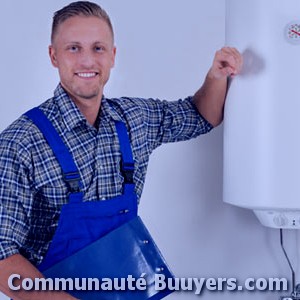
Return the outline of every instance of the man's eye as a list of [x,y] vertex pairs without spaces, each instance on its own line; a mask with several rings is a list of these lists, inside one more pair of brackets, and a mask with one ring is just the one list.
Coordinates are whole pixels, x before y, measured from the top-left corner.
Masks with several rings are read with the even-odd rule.
[[104,47],[100,46],[96,46],[95,49],[96,52],[102,52],[106,49]]
[[70,46],[69,49],[71,52],[77,52],[79,49],[79,47],[77,46]]

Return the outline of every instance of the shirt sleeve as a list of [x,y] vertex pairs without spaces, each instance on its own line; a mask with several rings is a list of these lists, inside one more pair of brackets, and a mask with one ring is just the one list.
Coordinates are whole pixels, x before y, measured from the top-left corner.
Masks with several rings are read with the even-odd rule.
[[146,130],[148,143],[151,145],[152,150],[154,149],[163,143],[177,142],[187,140],[209,132],[213,127],[205,118],[201,116],[192,101],[193,97],[187,97],[187,98],[174,101],[170,101],[154,99],[136,99],[140,109],[143,118],[143,122]]
[[0,260],[8,257],[14,254],[19,253],[19,249],[25,244],[29,229],[29,219],[30,207],[29,203],[32,198],[28,176],[22,160],[24,156],[30,157],[29,153],[24,153],[24,151],[20,151],[19,147],[14,142],[1,138],[0,141]]

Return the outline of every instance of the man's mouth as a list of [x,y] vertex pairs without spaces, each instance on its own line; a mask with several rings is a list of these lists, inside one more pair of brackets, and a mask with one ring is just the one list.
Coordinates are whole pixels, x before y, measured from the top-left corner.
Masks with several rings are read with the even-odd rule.
[[76,75],[82,78],[91,78],[96,76],[99,74],[96,72],[79,72],[74,74],[76,74]]

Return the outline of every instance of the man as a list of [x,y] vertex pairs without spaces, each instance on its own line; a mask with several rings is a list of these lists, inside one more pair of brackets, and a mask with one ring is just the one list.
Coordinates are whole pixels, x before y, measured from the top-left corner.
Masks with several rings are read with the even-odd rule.
[[[114,66],[116,51],[112,26],[108,16],[104,10],[94,3],[81,1],[72,3],[54,14],[49,54],[52,64],[59,70],[60,82],[52,97],[39,107],[53,125],[72,155],[80,173],[81,183],[80,189],[86,202],[104,202],[123,194],[123,183],[127,180],[120,170],[121,157],[115,122],[121,121],[125,124],[129,134],[134,162],[133,178],[129,179],[135,186],[134,194],[138,200],[142,192],[149,155],[158,146],[163,143],[189,139],[209,131],[222,122],[228,76],[233,76],[239,73],[242,65],[242,58],[237,49],[226,47],[217,52],[203,85],[194,96],[175,102],[133,98],[107,99],[103,96],[103,89],[109,78],[111,68]],[[64,292],[30,292],[22,291],[14,292],[8,287],[7,280],[11,274],[20,274],[22,278],[38,278],[44,275],[39,271],[52,250],[50,244],[56,234],[62,206],[67,203],[70,190],[55,156],[39,130],[27,116],[22,116],[2,133],[0,139],[0,200],[0,288],[6,294],[15,299],[75,299]]]

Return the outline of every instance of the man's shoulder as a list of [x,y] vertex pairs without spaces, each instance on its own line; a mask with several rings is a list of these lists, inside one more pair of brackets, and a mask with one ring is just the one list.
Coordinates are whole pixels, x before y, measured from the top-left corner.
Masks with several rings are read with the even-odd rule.
[[143,103],[146,99],[135,97],[120,97],[118,98],[105,98],[105,102],[103,102],[102,111],[105,115],[108,115],[113,118],[111,119],[124,121],[131,125],[130,127],[135,126],[143,121],[145,106]]
[[[8,144],[22,145],[26,145],[30,143],[33,139],[32,138],[37,134],[38,130],[37,128],[29,118],[23,113],[19,118],[14,121],[5,129],[0,133],[0,141],[1,145]],[[50,98],[38,106],[46,115],[54,114],[55,108],[53,98]]]
[[133,107],[137,105],[142,99],[143,98],[134,97],[130,97],[122,96],[122,97],[115,98],[117,97],[109,98],[105,98],[107,101],[111,106],[121,106],[119,107],[133,106]]
[[110,108],[110,110],[117,111],[120,113],[124,114],[137,113],[143,114],[143,112],[148,110],[149,108],[150,107],[155,106],[159,103],[161,103],[161,100],[151,98],[135,97],[121,96],[123,97],[115,98],[106,98],[108,104]]
[[161,101],[157,99],[143,97],[129,96],[120,96],[122,97],[114,98],[116,97],[110,98],[106,98],[107,101],[112,104],[115,105],[128,106],[126,105],[132,106],[141,105],[146,102],[157,101]]

